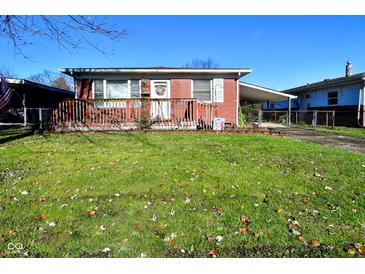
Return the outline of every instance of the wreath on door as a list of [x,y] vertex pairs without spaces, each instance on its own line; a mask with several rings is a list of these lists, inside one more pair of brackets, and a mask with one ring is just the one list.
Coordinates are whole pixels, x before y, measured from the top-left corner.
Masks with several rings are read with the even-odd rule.
[[165,95],[166,91],[166,86],[160,85],[159,85],[155,87],[155,91],[158,96],[162,96]]

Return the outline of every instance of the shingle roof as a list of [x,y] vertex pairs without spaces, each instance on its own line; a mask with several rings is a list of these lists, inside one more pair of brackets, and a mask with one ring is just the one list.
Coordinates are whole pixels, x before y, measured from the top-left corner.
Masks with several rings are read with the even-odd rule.
[[320,88],[324,88],[336,86],[350,83],[363,82],[364,82],[365,78],[365,72],[361,72],[363,73],[354,74],[350,76],[346,76],[335,78],[330,79],[326,79],[322,81],[316,82],[301,86],[285,90],[282,92],[289,93],[296,93],[315,89]]

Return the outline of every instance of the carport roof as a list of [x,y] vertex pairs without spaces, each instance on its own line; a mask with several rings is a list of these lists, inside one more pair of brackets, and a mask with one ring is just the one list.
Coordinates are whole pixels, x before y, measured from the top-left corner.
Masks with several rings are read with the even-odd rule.
[[297,98],[297,96],[281,92],[271,89],[251,84],[243,82],[240,82],[240,100],[249,102],[250,103],[263,103],[267,101],[273,102],[280,101]]

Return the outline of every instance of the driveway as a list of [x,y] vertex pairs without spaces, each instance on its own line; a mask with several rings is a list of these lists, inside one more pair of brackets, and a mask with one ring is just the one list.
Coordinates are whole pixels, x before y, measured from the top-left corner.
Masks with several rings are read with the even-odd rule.
[[345,136],[338,135],[329,133],[318,132],[313,129],[289,129],[287,133],[288,136],[297,139],[311,142],[324,145],[333,147],[358,153],[365,154],[365,140],[363,139]]

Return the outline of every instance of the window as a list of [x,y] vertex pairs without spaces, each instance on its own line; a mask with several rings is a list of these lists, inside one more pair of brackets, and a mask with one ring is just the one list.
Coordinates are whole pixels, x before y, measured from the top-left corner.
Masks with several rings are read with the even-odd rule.
[[94,88],[93,86],[94,99],[111,99],[132,98],[140,98],[140,89],[139,80],[94,80]]
[[106,83],[106,91],[105,98],[112,99],[127,98],[131,97],[129,95],[128,81],[116,80],[108,80]]
[[193,98],[195,98],[199,100],[200,101],[211,101],[211,81],[209,80],[193,80]]
[[141,97],[140,88],[140,81],[138,80],[131,80],[131,98],[139,98]]
[[270,103],[270,107],[268,108],[273,109],[275,108],[275,103]]
[[328,92],[328,105],[337,105],[338,103],[338,92],[336,91],[330,91],[332,92]]
[[94,99],[103,99],[104,97],[103,80],[94,80]]

